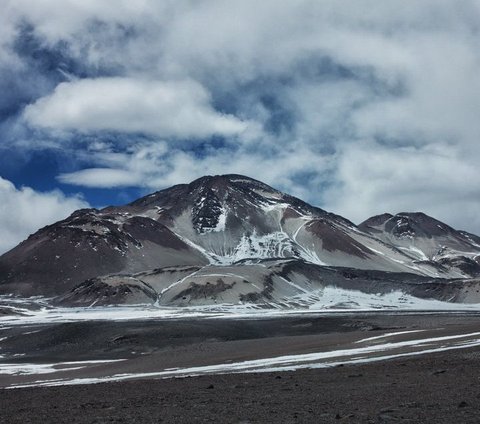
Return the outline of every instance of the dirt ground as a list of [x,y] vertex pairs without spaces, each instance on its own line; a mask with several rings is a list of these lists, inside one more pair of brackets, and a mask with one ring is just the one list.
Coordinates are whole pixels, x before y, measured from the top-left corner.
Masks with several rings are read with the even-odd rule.
[[[271,373],[232,374],[149,380],[136,379],[122,382],[13,389],[0,389],[0,423],[238,423],[453,423],[480,423],[480,346],[361,364]],[[95,322],[32,325],[7,328],[1,331],[3,362],[45,363],[63,361],[128,358],[122,361],[57,373],[64,378],[100,377],[121,373],[138,373],[178,366],[184,367],[290,354],[315,352],[357,346],[357,340],[392,332],[400,332],[397,337],[388,339],[397,341],[416,335],[423,337],[464,333],[476,334],[480,328],[480,316],[476,314],[446,314],[437,316],[432,314],[387,314],[374,313],[323,317],[301,317],[255,320],[198,320]],[[48,376],[44,375],[0,375],[0,387],[31,382]]]
[[205,422],[224,423],[411,423],[480,423],[480,349],[467,349],[359,365],[348,365],[324,369],[277,373],[236,374],[157,380],[144,380],[88,385],[0,390],[0,422],[5,423],[197,423]]

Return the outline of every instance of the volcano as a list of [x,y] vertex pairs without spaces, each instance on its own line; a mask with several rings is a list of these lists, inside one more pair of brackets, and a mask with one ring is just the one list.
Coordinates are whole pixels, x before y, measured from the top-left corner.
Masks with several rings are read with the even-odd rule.
[[[66,219],[43,228],[0,258],[0,293],[27,296],[38,295],[50,297],[65,305],[103,305],[127,303],[154,303],[160,305],[188,306],[223,303],[248,304],[265,307],[304,306],[319,302],[334,293],[354,292],[379,296],[397,293],[398,302],[406,302],[410,297],[455,302],[479,302],[480,237],[455,229],[422,213],[383,214],[368,219],[358,226],[347,219],[316,207],[256,180],[240,175],[204,176],[188,184],[177,185],[154,193],[123,206],[78,210]],[[353,296],[343,296],[343,301],[333,303],[356,303]]]

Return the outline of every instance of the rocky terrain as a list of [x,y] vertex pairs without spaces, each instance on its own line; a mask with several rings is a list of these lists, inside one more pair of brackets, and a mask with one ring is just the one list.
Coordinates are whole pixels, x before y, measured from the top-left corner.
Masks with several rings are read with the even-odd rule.
[[454,423],[477,424],[480,411],[480,393],[476,375],[471,370],[478,370],[478,352],[465,351],[460,354],[449,352],[423,357],[330,369],[306,370],[286,373],[207,376],[164,380],[148,380],[80,386],[34,388],[0,391],[0,398],[3,406],[0,412],[0,420],[10,423],[42,423],[46,422],[69,423],[157,423],[161,422],[196,423],[212,422],[235,423],[299,423],[363,423],[367,424],[398,423],[422,424],[427,423],[449,424]]
[[[425,314],[387,313],[379,312],[296,316],[271,319],[170,319],[114,322],[96,321],[58,323],[37,323],[0,327],[3,353],[9,358],[6,364],[0,361],[0,421],[7,423],[93,423],[114,422],[151,423],[166,422],[285,423],[387,423],[477,423],[480,412],[480,389],[478,383],[480,351],[479,313]],[[252,361],[264,364],[256,372],[234,367]]]
[[27,296],[37,295],[54,297],[57,304],[90,306],[95,305],[148,303],[166,306],[188,306],[224,303],[233,304],[252,304],[262,307],[303,307],[316,304],[342,307],[342,301],[322,303],[325,292],[332,288],[382,296],[393,292],[415,298],[464,303],[480,303],[480,237],[462,231],[458,231],[422,213],[385,214],[373,217],[357,226],[348,220],[313,206],[258,181],[240,175],[204,176],[188,184],[178,185],[152,194],[124,206],[79,210],[64,220],[43,228],[0,258],[0,293]]

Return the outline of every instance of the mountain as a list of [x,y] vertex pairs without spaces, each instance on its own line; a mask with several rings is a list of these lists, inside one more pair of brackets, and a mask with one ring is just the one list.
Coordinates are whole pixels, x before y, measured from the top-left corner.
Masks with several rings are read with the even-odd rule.
[[418,297],[425,297],[419,286],[429,284],[427,292],[437,299],[471,301],[472,297],[461,293],[459,282],[480,275],[480,238],[458,231],[421,213],[374,216],[358,226],[342,217],[317,208],[254,179],[239,175],[203,176],[189,184],[181,184],[149,195],[124,206],[78,210],[65,220],[43,228],[0,258],[0,292],[27,295],[57,296],[57,302],[69,304],[151,303],[185,305],[229,302],[276,305],[313,302],[326,287],[341,287],[375,293],[388,293],[399,288]]
[[386,243],[393,245],[409,255],[416,258],[419,264],[433,263],[451,270],[455,270],[466,275],[475,276],[480,274],[480,238],[464,231],[458,231],[447,225],[421,212],[411,213],[404,212],[395,215],[387,214],[371,217],[358,226],[361,230],[372,235]]

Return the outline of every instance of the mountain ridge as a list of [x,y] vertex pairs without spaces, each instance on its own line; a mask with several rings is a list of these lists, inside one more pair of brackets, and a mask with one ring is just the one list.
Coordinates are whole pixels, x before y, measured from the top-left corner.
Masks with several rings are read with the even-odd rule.
[[[199,303],[202,296],[206,302],[274,302],[324,287],[328,267],[340,270],[329,284],[353,287],[341,273],[341,268],[383,272],[385,281],[389,281],[388,273],[403,273],[437,280],[468,279],[480,275],[480,237],[455,229],[422,213],[383,214],[372,217],[357,226],[347,219],[314,206],[251,178],[235,174],[202,177],[187,184],[179,184],[148,195],[122,206],[78,210],[64,220],[42,228],[16,247],[0,257],[0,292],[27,295],[59,296],[75,304],[74,292],[88,303],[102,292],[107,301],[115,302],[154,299],[156,293],[161,302],[168,298],[165,291],[178,292],[170,301],[190,299],[188,304]],[[284,277],[284,260],[296,261],[298,270]],[[169,270],[140,281],[134,276],[156,269]],[[217,278],[212,282],[211,269],[216,269]],[[193,274],[181,270],[195,267]],[[303,262],[314,266],[306,271]],[[127,296],[117,296],[122,289]]]

